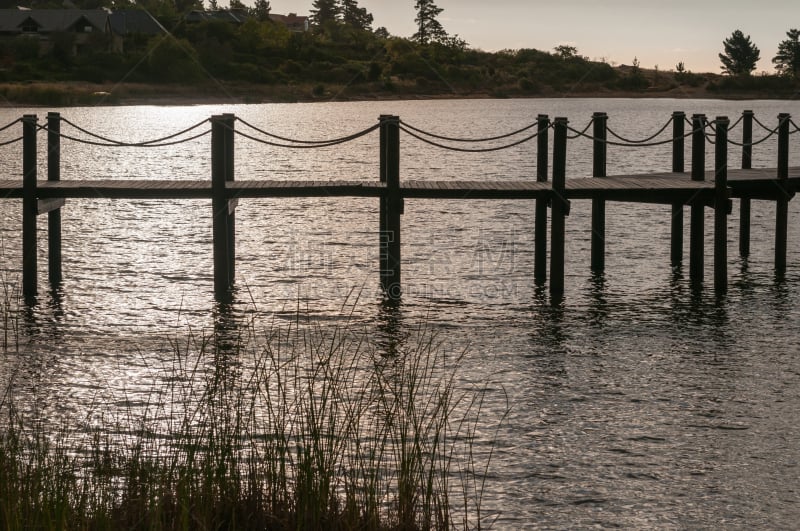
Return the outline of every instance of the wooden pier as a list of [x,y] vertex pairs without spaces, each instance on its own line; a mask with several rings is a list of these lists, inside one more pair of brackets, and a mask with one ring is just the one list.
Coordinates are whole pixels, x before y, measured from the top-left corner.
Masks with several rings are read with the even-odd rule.
[[[606,159],[609,141],[606,114],[593,114],[593,146],[592,177],[566,176],[568,139],[585,134],[571,129],[566,118],[557,118],[551,123],[546,115],[537,116],[535,135],[537,148],[537,174],[528,180],[508,182],[453,181],[400,181],[400,132],[440,147],[438,136],[424,138],[420,130],[405,125],[397,116],[380,116],[378,127],[380,137],[379,179],[373,181],[234,180],[234,150],[237,117],[228,114],[211,117],[211,175],[209,180],[60,180],[61,139],[76,140],[61,133],[61,115],[49,112],[47,122],[47,180],[38,179],[37,143],[39,127],[36,115],[22,116],[23,179],[0,180],[0,198],[22,199],[23,211],[23,292],[27,299],[37,297],[37,217],[48,213],[49,277],[51,284],[61,283],[61,209],[68,199],[210,199],[213,224],[215,294],[223,301],[229,297],[235,276],[235,211],[238,200],[253,198],[356,196],[379,199],[380,211],[377,229],[380,252],[380,281],[387,298],[401,298],[401,223],[405,199],[471,199],[536,200],[535,214],[530,217],[535,231],[534,282],[541,284],[547,281],[547,214],[550,210],[550,295],[558,299],[564,292],[565,228],[571,200],[592,201],[591,270],[601,273],[605,266],[605,231],[606,201],[672,205],[671,256],[672,266],[683,263],[683,207],[690,208],[690,280],[699,284],[704,279],[704,208],[714,208],[714,287],[722,293],[727,289],[727,217],[731,212],[731,199],[740,199],[740,254],[749,254],[751,200],[768,200],[776,203],[775,270],[780,275],[785,271],[788,233],[788,204],[800,185],[800,167],[789,167],[789,139],[798,129],[787,114],[778,115],[778,126],[769,134],[777,136],[778,157],[774,168],[751,169],[754,113],[746,110],[742,116],[742,143],[729,141],[729,119],[719,116],[710,124],[703,115],[693,115],[689,134],[685,133],[686,115],[677,111],[672,117],[673,164],[670,172],[608,176]],[[742,147],[742,168],[729,168],[729,146],[735,144]],[[714,142],[714,172],[706,177],[706,144]],[[691,137],[691,172],[684,172],[684,141]],[[548,151],[550,130],[553,134],[552,169]],[[320,147],[335,144],[321,141]]]

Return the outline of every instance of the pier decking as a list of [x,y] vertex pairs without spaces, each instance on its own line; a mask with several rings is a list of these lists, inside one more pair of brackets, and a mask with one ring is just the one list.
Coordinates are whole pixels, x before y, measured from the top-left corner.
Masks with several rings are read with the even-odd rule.
[[[211,117],[211,175],[209,180],[160,180],[142,179],[60,180],[60,139],[77,139],[61,134],[61,116],[57,113],[48,114],[48,149],[47,180],[38,180],[37,139],[37,117],[30,115],[23,116],[23,179],[0,179],[0,198],[23,199],[23,293],[30,298],[36,295],[37,262],[36,217],[48,212],[50,281],[57,284],[61,278],[60,209],[68,199],[211,199],[213,209],[215,293],[223,299],[233,285],[235,257],[235,210],[239,199],[294,197],[353,197],[376,198],[380,201],[379,237],[381,282],[388,297],[400,297],[401,218],[404,199],[536,199],[535,228],[535,282],[546,282],[547,241],[547,208],[551,210],[550,291],[555,297],[563,293],[564,247],[564,225],[571,200],[592,200],[592,269],[604,269],[605,201],[672,204],[672,264],[682,262],[684,205],[691,208],[690,278],[701,282],[703,271],[703,208],[715,208],[715,288],[726,290],[727,224],[731,198],[741,199],[740,253],[749,253],[749,200],[758,199],[776,202],[775,262],[778,273],[786,267],[787,206],[800,186],[800,168],[788,166],[789,136],[794,133],[789,115],[780,114],[778,127],[770,133],[778,136],[778,164],[774,168],[751,169],[753,113],[745,111],[742,118],[742,169],[728,168],[728,119],[720,116],[713,123],[714,169],[705,169],[705,144],[709,142],[708,123],[703,115],[692,116],[692,131],[684,134],[684,113],[673,113],[673,169],[669,172],[606,176],[606,151],[609,144],[605,113],[593,115],[593,178],[566,175],[567,119],[558,117],[552,124],[545,115],[538,116],[536,133],[523,140],[538,139],[537,175],[526,181],[441,181],[433,180],[399,181],[399,131],[437,146],[444,137],[422,138],[423,131],[403,124],[397,116],[381,116],[379,126],[343,139],[317,143],[320,148],[356,138],[373,130],[380,129],[380,181],[246,180],[234,180],[233,169],[234,116],[226,115]],[[692,137],[691,172],[684,172],[684,138]],[[554,130],[552,176],[549,180],[548,131]],[[157,141],[137,145],[151,146]]]

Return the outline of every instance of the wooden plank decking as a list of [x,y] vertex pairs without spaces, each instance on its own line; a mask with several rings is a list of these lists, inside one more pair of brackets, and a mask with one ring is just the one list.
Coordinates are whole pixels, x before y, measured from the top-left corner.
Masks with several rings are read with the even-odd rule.
[[[692,181],[688,173],[660,173],[567,179],[564,195],[568,199],[588,199],[599,198],[622,201],[628,200],[671,203],[701,192],[710,192],[714,189],[713,171],[708,170],[706,181]],[[38,181],[37,196],[43,199],[56,198],[121,199],[199,199],[212,197],[211,180],[118,180],[104,179],[87,181],[82,180]],[[520,199],[548,197],[552,192],[552,183],[531,181],[486,182],[480,181],[407,181],[400,185],[401,196],[407,198],[452,199]],[[375,181],[240,180],[226,183],[231,198],[306,197],[379,197],[385,193],[386,185]],[[728,183],[733,197],[774,198],[785,192],[777,186],[776,169],[770,168],[750,170],[728,170]],[[21,180],[0,180],[0,198],[22,198]],[[795,192],[800,185],[800,168],[790,168],[788,192]]]

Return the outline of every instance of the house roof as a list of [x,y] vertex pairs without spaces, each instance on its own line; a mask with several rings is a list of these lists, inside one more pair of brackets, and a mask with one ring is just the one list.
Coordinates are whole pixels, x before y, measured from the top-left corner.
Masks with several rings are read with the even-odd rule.
[[295,13],[290,13],[287,15],[280,15],[269,13],[269,19],[274,22],[279,22],[289,28],[299,28],[308,29],[308,17],[299,16]]
[[229,9],[225,10],[208,11],[200,10],[194,10],[190,12],[185,16],[185,20],[189,22],[198,22],[216,20],[239,24],[244,23],[249,17],[246,11],[237,9],[232,10]]
[[115,11],[108,16],[109,23],[112,31],[114,34],[123,36],[131,34],[154,35],[158,35],[165,34],[167,31],[158,21],[147,12],[142,10],[131,9],[129,10],[121,10]]
[[33,9],[29,10],[4,9],[0,11],[0,33],[13,34],[21,33],[23,25],[29,22],[35,23],[40,33],[48,33],[64,31],[83,31],[77,26],[87,24],[101,31],[105,31],[109,13],[104,9],[88,10],[66,9]]

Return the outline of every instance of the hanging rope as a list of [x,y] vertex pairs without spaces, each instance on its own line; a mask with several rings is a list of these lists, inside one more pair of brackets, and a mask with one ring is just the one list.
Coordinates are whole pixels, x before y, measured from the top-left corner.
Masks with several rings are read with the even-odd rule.
[[23,137],[19,137],[14,139],[6,141],[0,143],[0,147],[4,147],[21,141],[23,140]]
[[274,147],[292,149],[308,149],[329,147],[339,145],[356,139],[364,136],[378,129],[381,124],[377,124],[358,133],[341,138],[323,142],[306,143],[292,144],[285,144],[274,142],[253,136],[238,130],[234,130],[235,134],[253,141],[266,145]]
[[[57,133],[59,137],[68,140],[81,144],[102,147],[135,147],[152,148],[173,146],[192,141],[210,134],[211,130],[207,130],[193,136],[171,142],[151,143],[156,141],[150,141],[146,143],[124,143],[88,140],[75,137],[62,133]],[[45,125],[39,128],[49,133],[50,131]]]
[[176,133],[161,138],[140,142],[131,143],[114,140],[91,132],[77,125],[65,118],[61,118],[62,122],[74,128],[80,132],[103,142],[82,141],[76,138],[61,134],[61,137],[91,145],[106,147],[161,147],[175,145],[183,142],[187,142],[204,136],[207,132],[174,142],[165,142],[185,134],[196,129],[209,122],[207,119]]
[[729,139],[728,143],[738,147],[755,146],[760,144],[764,142],[773,136],[777,134],[777,129],[772,131],[771,131],[763,138],[759,140],[748,143],[737,142],[733,140]]
[[567,126],[567,129],[576,133],[575,135],[571,136],[567,136],[567,140],[572,140],[581,137],[591,138],[585,134],[594,122],[594,118],[592,118],[587,125],[583,130],[579,132],[571,127]]
[[626,143],[600,139],[590,135],[585,134],[586,130],[582,131],[578,131],[568,126],[566,128],[576,134],[568,138],[573,139],[581,136],[594,141],[599,141],[607,145],[619,147],[650,147],[659,146],[672,143],[678,138],[689,138],[693,133],[693,131],[686,133],[681,137],[673,138],[669,138],[661,141],[645,143]]
[[434,141],[424,137],[416,133],[412,130],[402,125],[401,125],[400,129],[414,138],[432,146],[451,151],[469,153],[482,153],[498,151],[508,149],[520,145],[533,139],[539,135],[538,131],[535,133],[512,143],[506,145],[486,148],[461,148],[452,146],[448,146]]
[[538,125],[538,121],[512,132],[492,137],[480,138],[459,138],[442,136],[422,130],[401,120],[400,124],[404,126],[408,129],[422,135],[444,141],[466,143],[479,143],[499,140],[511,137],[529,130]]
[[800,132],[800,127],[792,120],[790,120],[790,124],[794,127],[794,130],[790,132],[790,134],[794,134]]
[[672,116],[661,129],[654,134],[644,139],[640,140],[631,140],[623,137],[614,132],[611,128],[607,127],[606,129],[608,133],[623,142],[634,144],[644,144],[651,141],[662,134],[673,121]]
[[759,121],[757,117],[754,116],[754,122],[764,129],[764,130],[772,132],[776,132],[779,130],[779,126],[774,129],[771,129],[760,121]]
[[21,122],[22,120],[23,119],[19,118],[18,119],[0,128],[0,132],[2,132]]
[[[335,145],[353,140],[371,132],[380,127],[380,124],[368,128],[362,131],[344,137],[325,140],[302,140],[285,137],[274,134],[251,124],[240,118],[237,118],[237,121],[255,131],[267,137],[292,144],[306,144],[312,147],[317,146],[322,147]],[[271,144],[267,142],[261,142],[270,145],[274,145],[277,147],[300,147],[283,144]],[[241,135],[256,141],[261,141],[251,136],[243,134]]]

